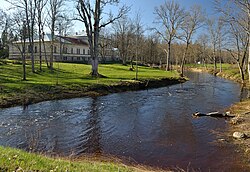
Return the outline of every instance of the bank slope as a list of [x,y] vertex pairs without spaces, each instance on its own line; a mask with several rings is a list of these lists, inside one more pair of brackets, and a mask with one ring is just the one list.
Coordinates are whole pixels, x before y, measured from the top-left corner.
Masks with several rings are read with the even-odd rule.
[[32,153],[28,153],[21,150],[12,148],[4,147],[0,146],[0,171],[44,171],[49,172],[64,171],[68,171],[91,172],[115,172],[119,171],[122,172],[127,172],[136,171],[132,167],[128,167],[124,165],[116,163],[107,162],[89,161],[84,160],[80,161],[73,161],[65,160],[57,158],[57,159],[50,158]]

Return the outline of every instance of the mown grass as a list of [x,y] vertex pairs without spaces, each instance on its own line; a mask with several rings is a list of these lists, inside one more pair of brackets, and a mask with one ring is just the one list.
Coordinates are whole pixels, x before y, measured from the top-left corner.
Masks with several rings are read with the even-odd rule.
[[[120,64],[107,64],[99,66],[99,73],[100,73],[108,78],[92,78],[89,74],[91,70],[91,66],[84,64],[60,63],[54,63],[55,70],[53,73],[44,66],[42,72],[32,73],[30,64],[27,67],[27,81],[22,81],[22,66],[19,64],[8,63],[0,66],[0,77],[1,85],[8,86],[12,88],[17,88],[17,89],[31,85],[31,84],[54,85],[57,83],[57,76],[59,85],[70,85],[74,84],[89,85],[98,83],[107,84],[112,84],[119,81],[124,80],[133,80],[135,77],[135,71],[130,71],[129,66],[125,66]],[[178,77],[178,74],[175,72],[168,72],[143,66],[139,66],[139,74],[138,72],[139,79],[162,78],[174,77]]]
[[116,163],[106,162],[80,160],[78,161],[71,161],[57,158],[57,159],[45,157],[46,156],[39,155],[32,153],[28,153],[24,151],[17,149],[5,147],[0,146],[0,171],[6,172],[9,171],[25,171],[58,172],[95,172],[118,172],[118,171],[122,172],[126,172],[135,171],[132,167],[128,167],[124,165]]
[[[57,99],[60,93],[68,94],[69,92],[70,96],[65,98],[75,97],[73,95],[79,96],[79,92],[83,93],[88,87],[94,87],[100,85],[113,85],[118,84],[122,82],[135,82],[135,71],[129,71],[130,66],[126,66],[119,64],[101,64],[99,67],[99,73],[107,77],[104,78],[94,78],[90,76],[91,66],[86,64],[62,63],[54,63],[55,70],[52,72],[44,65],[42,71],[38,71],[35,73],[31,73],[31,65],[27,63],[27,81],[22,81],[22,66],[20,62],[10,61],[5,61],[2,63],[0,63],[0,107],[7,107],[13,105],[18,105],[25,101],[28,104],[45,100],[50,100]],[[155,79],[170,78],[179,78],[178,72],[169,72],[157,69],[149,68],[150,67],[139,66],[138,78],[141,80]],[[60,99],[64,97],[64,95],[60,95]],[[39,69],[37,64],[35,69]],[[35,101],[32,99],[36,99]]]

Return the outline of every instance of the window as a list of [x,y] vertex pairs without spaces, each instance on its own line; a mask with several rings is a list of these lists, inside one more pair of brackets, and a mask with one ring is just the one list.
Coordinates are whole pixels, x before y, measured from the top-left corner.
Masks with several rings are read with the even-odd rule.
[[83,54],[85,54],[85,49],[83,49]]
[[80,57],[77,57],[77,60],[80,61]]
[[88,50],[88,55],[90,55],[90,50]]
[[67,57],[63,57],[63,60],[67,60]]
[[75,53],[74,52],[72,47],[71,50],[71,54]]
[[54,46],[54,53],[57,53],[57,48],[58,47]]
[[80,54],[80,49],[77,49],[77,54]]
[[31,53],[31,46],[29,44],[28,46],[27,50],[28,48],[28,53]]
[[37,46],[35,46],[35,53],[37,53]]
[[64,47],[63,49],[63,53],[67,53],[67,49],[68,51],[67,47]]

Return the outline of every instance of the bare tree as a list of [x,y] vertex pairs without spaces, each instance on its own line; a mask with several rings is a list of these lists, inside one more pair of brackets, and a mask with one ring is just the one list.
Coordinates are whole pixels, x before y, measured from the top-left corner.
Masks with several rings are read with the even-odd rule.
[[98,70],[98,65],[99,45],[99,37],[100,29],[112,23],[123,16],[123,15],[127,13],[129,9],[128,7],[124,6],[120,8],[117,15],[115,16],[110,13],[109,18],[106,22],[102,22],[104,11],[105,7],[107,7],[107,5],[114,5],[119,3],[119,0],[96,0],[92,3],[91,0],[78,0],[78,3],[77,8],[79,16],[77,19],[83,22],[85,26],[88,39],[90,52],[92,63],[92,73],[91,71],[92,76],[97,76],[99,75]]
[[49,0],[49,8],[48,12],[50,20],[49,25],[49,26],[51,33],[51,37],[50,54],[50,68],[51,72],[53,69],[53,65],[54,51],[54,44],[55,34],[56,26],[56,22],[60,16],[61,12],[62,14],[62,7],[64,6],[65,0]]
[[248,38],[248,60],[247,64],[249,79],[249,83],[250,81],[250,4],[249,0],[235,0],[225,1],[227,2],[220,0],[215,0],[215,6],[218,11],[222,13],[226,17],[228,21],[232,21],[236,23],[243,28],[246,33]]
[[37,16],[36,14],[37,20],[38,29],[39,41],[39,68],[41,72],[42,70],[42,43],[43,31],[43,27],[45,23],[44,20],[44,10],[48,0],[36,0],[36,6],[35,4],[37,11]]
[[0,31],[2,27],[4,27],[6,20],[5,21],[6,17],[6,13],[1,9],[0,10]]
[[217,71],[217,63],[218,59],[216,54],[217,50],[219,47],[219,42],[221,38],[220,39],[221,35],[221,31],[223,26],[223,22],[220,17],[220,19],[217,20],[213,19],[208,19],[207,22],[209,34],[211,46],[212,46],[212,56],[209,57],[212,59],[212,60],[214,64],[214,75],[216,75]]
[[128,59],[129,52],[133,45],[132,42],[132,37],[134,30],[134,28],[131,20],[126,16],[125,16],[121,18],[120,19],[113,23],[113,28],[115,32],[115,40],[117,47],[119,50],[120,56],[122,60],[125,66]]
[[201,36],[200,34],[197,40],[197,42],[200,46],[201,45],[200,53],[201,57],[201,59],[200,59],[202,63],[206,68],[207,66],[206,67],[207,62],[208,52],[207,53],[208,49],[208,39],[209,41],[208,36],[207,34],[202,34]]
[[148,38],[145,38],[145,44],[144,42],[145,46],[143,48],[143,52],[142,56],[146,58],[146,62],[150,63],[151,64],[155,63],[159,63],[159,57],[158,59],[159,55],[158,57],[159,52],[158,48],[159,44],[159,39],[156,34],[151,33],[151,34],[146,37]]
[[249,40],[248,42],[249,37],[248,39],[246,32],[236,23],[232,22],[230,22],[230,30],[231,40],[230,38],[231,45],[233,49],[227,49],[231,54],[233,58],[237,63],[241,77],[241,82],[244,83],[245,76],[244,69],[244,64],[247,57],[247,51]]
[[185,49],[183,53],[181,64],[181,76],[185,75],[184,74],[184,65],[185,61],[189,46],[191,42],[193,36],[197,30],[198,29],[202,26],[204,19],[204,15],[203,17],[202,11],[200,6],[192,6],[189,12],[186,13],[184,21],[181,26],[181,31],[182,29],[183,34],[181,38],[185,41],[186,45]]
[[25,16],[26,26],[28,32],[29,46],[28,52],[30,53],[32,65],[32,72],[35,72],[34,61],[34,54],[33,50],[34,40],[34,31],[35,19],[36,9],[35,5],[37,4],[34,2],[38,0],[5,0],[8,2],[15,8],[16,8],[22,12],[24,13],[21,13]]
[[[73,27],[73,23],[72,21],[73,21],[69,16],[69,15],[64,12],[65,13],[60,14],[58,17],[57,24],[56,22],[56,27],[59,32],[59,30],[61,31],[61,35],[65,35],[64,36],[68,34],[72,28]],[[61,29],[58,27],[61,26]]]
[[0,44],[0,50],[3,50],[8,48],[8,33],[10,24],[9,21],[9,17],[1,8],[0,11],[0,31],[2,31],[1,35]]
[[27,23],[28,29],[29,43],[29,47],[30,47],[28,51],[29,51],[31,57],[32,69],[33,74],[35,71],[35,64],[34,60],[35,62],[34,55],[34,29],[35,25],[36,11],[37,0],[29,0],[28,9],[28,14],[25,15],[30,17],[25,20],[30,21]]
[[156,19],[158,20],[155,22],[162,25],[164,29],[161,32],[158,28],[157,31],[168,44],[168,50],[167,61],[166,70],[169,71],[170,69],[170,64],[171,48],[171,44],[173,40],[177,37],[178,31],[180,28],[184,20],[184,9],[180,7],[180,6],[177,2],[173,0],[168,0],[170,1],[167,1],[163,4],[158,7],[155,8],[155,13],[157,17]]
[[[142,42],[140,41],[142,41],[143,33],[143,31],[144,33],[142,24],[141,19],[141,17],[139,13],[138,12],[134,21],[135,35],[135,52],[136,68],[136,73],[135,80],[138,80],[138,55],[141,54],[141,51],[138,50],[143,50],[138,47],[140,46]],[[142,60],[141,57],[140,59]]]
[[99,53],[100,53],[101,58],[102,62],[106,62],[106,57],[107,55],[111,55],[111,44],[112,46],[111,40],[112,42],[110,32],[105,28],[101,30],[100,37],[99,45],[100,49]]
[[[22,80],[26,80],[26,53],[27,55],[26,48],[26,40],[28,36],[28,32],[26,20],[25,16],[23,11],[18,11],[20,12],[15,13],[11,19],[11,23],[12,25],[11,29],[17,36],[18,40],[10,40],[10,43],[17,48],[21,55],[22,60],[22,64],[23,72]],[[18,41],[18,43],[16,42],[13,41]]]

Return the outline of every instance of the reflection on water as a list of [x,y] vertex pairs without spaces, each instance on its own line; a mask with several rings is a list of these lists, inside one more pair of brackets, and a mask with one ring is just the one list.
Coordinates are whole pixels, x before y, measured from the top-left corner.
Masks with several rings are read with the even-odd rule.
[[80,156],[85,153],[106,154],[110,154],[122,157],[129,157],[139,163],[161,167],[178,166],[186,169],[190,163],[190,167],[197,169],[217,171],[238,170],[245,170],[241,165],[240,159],[230,145],[219,145],[212,142],[217,138],[213,131],[218,131],[223,132],[227,125],[225,119],[208,118],[203,118],[193,119],[191,114],[196,111],[206,112],[215,111],[222,111],[233,103],[239,101],[242,93],[239,85],[235,83],[216,77],[207,74],[195,73],[189,74],[190,81],[183,84],[150,90],[112,94],[111,95],[95,98],[81,98],[66,100],[44,102],[32,105],[25,109],[18,107],[0,110],[0,144],[55,155],[69,156],[71,155]]

